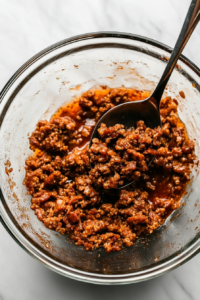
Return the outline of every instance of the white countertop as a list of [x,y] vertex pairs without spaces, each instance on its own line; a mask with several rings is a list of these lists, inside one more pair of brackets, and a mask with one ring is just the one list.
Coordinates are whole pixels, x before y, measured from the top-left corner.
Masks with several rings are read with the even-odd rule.
[[[185,16],[190,0],[79,0],[0,0],[0,88],[1,90],[13,73],[28,59],[42,49],[58,41],[78,34],[97,31],[114,31],[129,32],[158,40],[173,47]],[[31,300],[40,299],[44,300],[79,299],[95,300],[102,299],[114,299],[161,300],[179,300],[200,299],[200,254],[188,262],[174,271],[150,281],[124,286],[99,286],[75,281],[61,276],[49,270],[39,262],[35,260],[19,247],[0,224],[0,300]],[[184,52],[186,56],[200,67],[200,25],[198,25]]]

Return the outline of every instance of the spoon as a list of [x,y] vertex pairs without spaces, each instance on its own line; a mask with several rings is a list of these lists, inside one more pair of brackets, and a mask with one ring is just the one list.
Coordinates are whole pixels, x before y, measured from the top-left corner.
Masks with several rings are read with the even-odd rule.
[[[98,129],[103,122],[107,126],[112,126],[116,124],[123,124],[126,128],[135,127],[136,123],[140,120],[144,121],[146,126],[153,129],[156,127],[161,126],[160,111],[160,104],[163,93],[171,75],[176,65],[178,59],[186,44],[199,21],[200,17],[200,0],[192,0],[187,14],[182,28],[174,49],[167,65],[159,82],[151,96],[146,99],[137,101],[123,103],[111,109],[102,116],[98,122],[95,127],[89,144],[89,149],[92,144],[92,139],[98,138]],[[117,189],[121,189],[133,183],[133,181],[126,183]],[[90,167],[93,167],[90,161]],[[153,160],[149,163],[150,165]]]

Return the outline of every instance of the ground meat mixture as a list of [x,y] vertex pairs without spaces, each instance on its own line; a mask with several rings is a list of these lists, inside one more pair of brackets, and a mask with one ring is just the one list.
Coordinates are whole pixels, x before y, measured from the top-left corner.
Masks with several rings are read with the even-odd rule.
[[[125,88],[113,89],[102,87],[102,89],[86,92],[80,98],[58,111],[50,121],[40,121],[30,138],[30,147],[35,153],[26,160],[26,176],[24,182],[30,195],[32,195],[32,208],[37,216],[48,228],[67,235],[78,245],[83,245],[87,251],[103,246],[107,252],[122,250],[123,245],[130,247],[141,235],[150,234],[162,224],[170,213],[180,206],[180,201],[186,189],[186,184],[190,179],[190,173],[195,159],[194,150],[194,143],[187,138],[185,127],[177,116],[177,100],[167,97],[161,101],[161,114],[162,128],[151,129],[146,127],[143,121],[138,122],[136,128],[125,129],[123,125],[117,124],[111,128],[102,123],[99,129],[99,139],[94,139],[90,151],[90,158],[94,167],[90,170],[88,144],[94,127],[99,118],[108,110],[116,105],[124,102],[144,99],[148,97],[149,93]],[[129,181],[135,180],[131,186],[120,190],[115,189]]]
[[[175,142],[172,146],[172,139],[177,131],[171,128],[171,135],[168,129],[166,136],[166,126],[169,130],[170,124],[168,123],[163,127],[163,131],[160,127],[153,129],[146,127],[143,121],[138,121],[136,128],[130,128],[125,130],[123,125],[117,123],[115,126],[109,127],[102,123],[98,131],[100,140],[96,138],[92,140],[92,145],[90,149],[90,160],[94,167],[89,173],[94,185],[106,189],[115,189],[126,183],[137,179],[142,176],[144,176],[149,169],[149,166],[155,156],[154,165],[161,167],[166,171],[171,171],[175,173],[182,174],[183,179],[189,180],[191,171],[189,167],[188,160],[184,162],[183,157],[184,154],[192,154],[194,149],[194,143],[185,139],[184,127],[179,128],[179,138],[181,138],[179,143]],[[150,182],[147,182],[147,187],[151,189],[156,189]],[[189,159],[189,163],[193,163],[193,155],[191,161]]]

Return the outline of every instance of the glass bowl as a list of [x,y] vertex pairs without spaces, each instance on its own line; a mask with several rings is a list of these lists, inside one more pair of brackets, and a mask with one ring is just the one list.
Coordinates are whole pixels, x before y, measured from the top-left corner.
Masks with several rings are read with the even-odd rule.
[[[1,92],[0,117],[0,183],[1,191],[0,212],[1,220],[7,230],[22,248],[53,270],[61,274],[78,280],[102,284],[117,284],[137,282],[157,276],[177,267],[199,252],[200,248],[200,177],[197,165],[192,172],[192,179],[182,200],[183,205],[169,216],[164,224],[152,234],[139,239],[134,245],[119,252],[107,254],[104,249],[89,251],[71,242],[67,236],[63,236],[46,228],[42,222],[38,220],[30,208],[31,200],[23,183],[25,175],[25,159],[31,154],[28,137],[40,119],[50,119],[57,109],[91,88],[106,85],[110,87],[131,87],[135,89],[153,91],[162,73],[171,52],[170,48],[158,42],[142,37],[129,34],[109,32],[102,32],[83,35],[62,41],[42,51],[25,63],[12,77]],[[179,116],[186,125],[189,137],[196,141],[196,155],[200,159],[200,70],[191,62],[182,55],[173,73],[165,93],[177,99],[179,103],[178,110]],[[184,92],[185,99],[179,95],[180,90]]]

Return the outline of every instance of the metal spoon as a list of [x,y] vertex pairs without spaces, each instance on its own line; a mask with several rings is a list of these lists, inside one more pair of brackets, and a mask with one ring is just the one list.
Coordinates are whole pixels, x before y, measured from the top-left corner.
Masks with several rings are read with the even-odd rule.
[[[137,121],[142,120],[144,121],[147,127],[153,128],[161,126],[160,111],[160,104],[163,93],[179,57],[191,35],[199,21],[200,17],[200,0],[192,0],[187,14],[181,31],[175,46],[168,63],[160,80],[156,88],[150,97],[144,100],[137,101],[124,103],[117,106],[111,109],[102,116],[95,127],[89,144],[89,149],[92,144],[92,139],[98,138],[98,129],[103,122],[108,126],[112,126],[116,124],[123,124],[126,128],[135,127]],[[123,184],[125,185],[119,187],[118,189],[121,189],[131,184],[134,181]],[[90,162],[90,167],[93,167]]]

